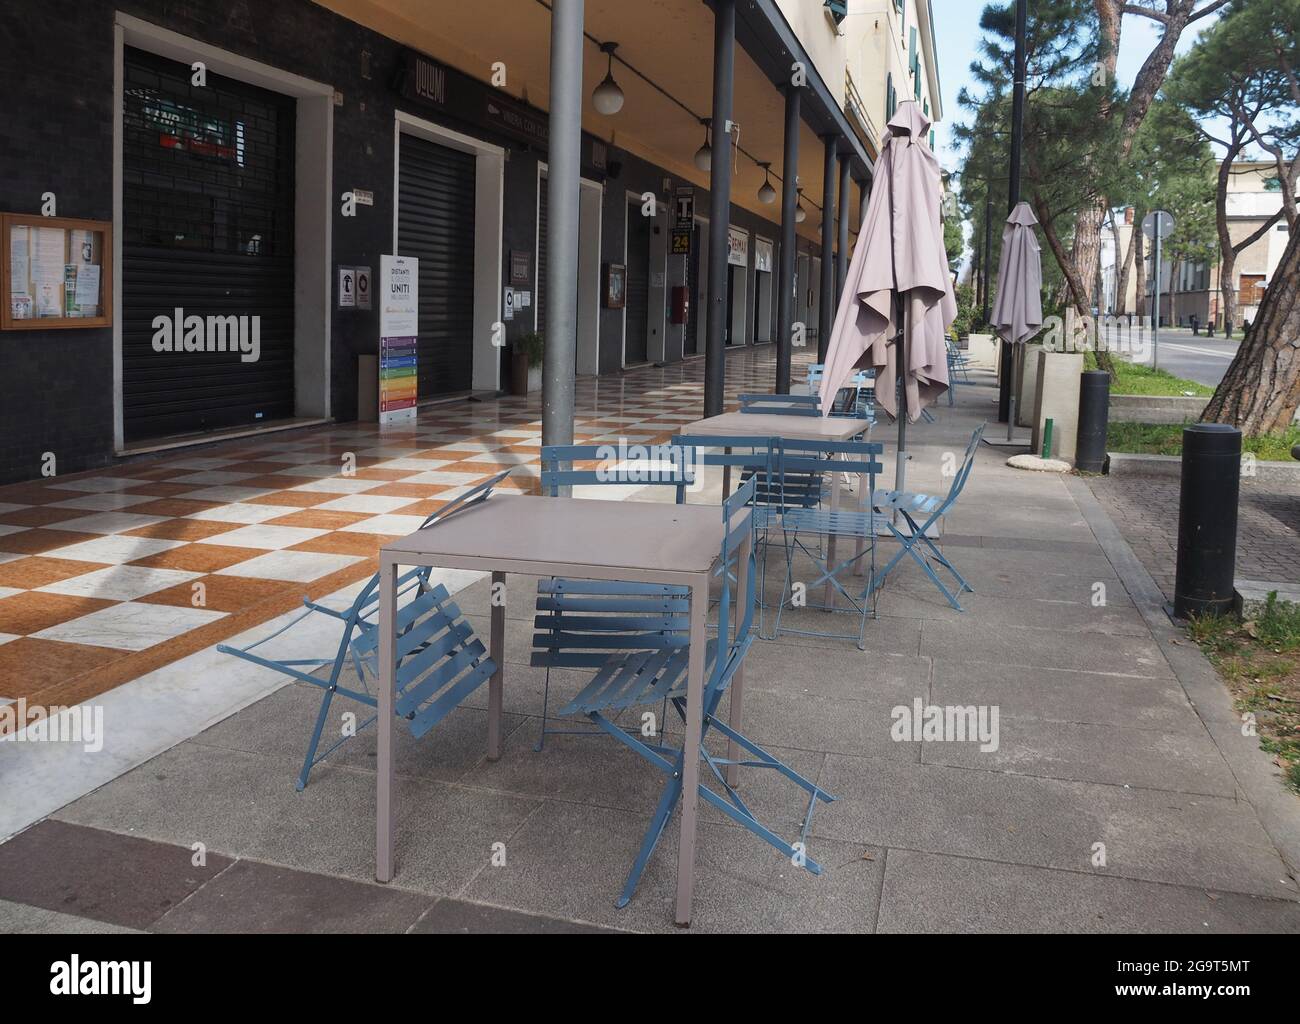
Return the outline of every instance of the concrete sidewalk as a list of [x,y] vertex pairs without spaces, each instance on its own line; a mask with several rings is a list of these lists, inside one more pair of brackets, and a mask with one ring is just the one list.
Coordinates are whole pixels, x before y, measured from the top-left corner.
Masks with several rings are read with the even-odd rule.
[[[711,810],[702,811],[695,931],[1300,931],[1300,802],[1270,783],[1267,758],[1239,734],[1226,696],[1198,652],[1152,618],[1152,585],[1100,505],[1078,480],[1007,469],[1004,454],[985,448],[947,528],[942,550],[976,588],[955,612],[915,565],[905,565],[887,583],[863,653],[851,642],[792,636],[756,643],[747,662],[745,730],[839,799],[817,811],[808,849],[827,869],[814,878]],[[589,927],[672,932],[676,826],[671,823],[631,905],[619,911],[613,905],[657,796],[660,774],[608,740],[557,736],[535,753],[544,677],[527,666],[534,592],[531,580],[513,579],[508,599],[506,737],[501,761],[485,762],[486,718],[482,706],[461,708],[423,742],[399,741],[399,846],[396,884],[376,887],[373,878],[374,735],[366,732],[317,769],[303,794],[292,786],[318,698],[307,686],[288,685],[71,804],[0,847],[0,930],[146,929],[155,930],[557,931]],[[959,457],[975,425],[996,412],[992,387],[962,387],[956,409],[936,408],[937,423],[913,427],[909,488],[940,492],[946,453]],[[997,709],[997,743],[894,740],[896,709],[927,705]],[[784,835],[797,832],[803,808],[795,791],[751,770],[743,794]],[[479,630],[486,626],[488,585],[479,581],[457,595]],[[885,442],[886,487],[892,472],[893,429],[882,424],[873,439]],[[775,597],[786,563],[773,552],[767,592]],[[552,679],[552,702],[560,701],[581,679]],[[819,624],[831,617],[805,609],[795,622]],[[492,844],[505,843],[505,864],[491,864]],[[196,842],[206,851],[206,865],[193,865]]]

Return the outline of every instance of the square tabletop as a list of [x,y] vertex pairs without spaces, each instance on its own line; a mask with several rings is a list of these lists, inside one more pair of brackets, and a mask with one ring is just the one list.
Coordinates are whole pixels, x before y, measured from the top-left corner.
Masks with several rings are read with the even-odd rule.
[[821,441],[842,441],[851,439],[869,429],[869,421],[847,417],[802,416],[765,413],[743,413],[738,411],[725,413],[688,424],[680,429],[682,435],[700,435],[782,437],[794,440]]
[[482,503],[452,514],[447,520],[384,545],[381,552],[400,563],[548,575],[566,573],[587,578],[619,578],[630,573],[651,581],[709,571],[718,557],[724,533],[720,506],[515,495],[497,493]]

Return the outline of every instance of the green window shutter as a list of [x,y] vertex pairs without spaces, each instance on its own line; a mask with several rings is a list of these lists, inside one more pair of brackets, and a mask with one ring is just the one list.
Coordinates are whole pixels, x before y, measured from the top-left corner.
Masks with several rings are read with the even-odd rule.
[[929,146],[932,151],[934,150],[935,142],[935,133],[932,129],[929,134]]
[[885,103],[885,120],[888,121],[892,116],[893,95],[894,89],[892,79],[892,73],[887,73],[887,81]]
[[923,112],[928,118],[930,111],[928,101],[928,99],[923,102]]
[[909,68],[914,74],[917,70],[918,66],[917,41],[917,28],[911,27],[909,35]]

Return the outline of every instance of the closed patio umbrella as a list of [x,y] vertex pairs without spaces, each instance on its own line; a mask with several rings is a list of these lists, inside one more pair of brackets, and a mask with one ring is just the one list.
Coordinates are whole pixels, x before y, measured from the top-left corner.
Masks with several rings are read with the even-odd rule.
[[1017,368],[1020,363],[1013,348],[1031,337],[1042,327],[1041,292],[1042,280],[1040,247],[1033,228],[1038,222],[1028,203],[1019,202],[1008,217],[1004,229],[999,267],[998,290],[991,317],[995,332],[1013,347],[1011,392],[1011,402],[1007,436],[1010,442],[1017,417]]
[[[903,101],[889,122],[868,204],[831,333],[820,394],[822,415],[829,414],[835,396],[857,368],[876,368],[876,405],[897,419],[899,431],[895,489],[903,490],[906,458],[906,426],[949,387],[945,335],[958,313],[942,235],[940,166],[925,141],[931,123],[917,103]],[[900,373],[905,408],[899,411],[896,393]]]

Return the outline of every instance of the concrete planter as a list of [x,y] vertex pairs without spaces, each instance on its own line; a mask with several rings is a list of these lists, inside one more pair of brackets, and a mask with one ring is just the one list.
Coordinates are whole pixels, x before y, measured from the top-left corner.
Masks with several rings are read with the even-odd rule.
[[997,367],[998,345],[994,336],[990,334],[977,334],[973,333],[968,335],[967,348],[967,353],[971,366],[994,371]]
[[1209,400],[1202,397],[1119,395],[1112,393],[1109,400],[1109,419],[1113,422],[1132,422],[1148,424],[1176,424],[1198,420]]
[[1026,354],[1026,364],[1032,359],[1036,364],[1032,427],[1032,452],[1041,454],[1046,422],[1049,417],[1053,422],[1052,448],[1049,455],[1072,463],[1076,453],[1080,380],[1083,369],[1083,353],[1046,352],[1041,346],[1031,346],[1032,351]]
[[[1109,452],[1107,474],[1114,476],[1138,476],[1152,478],[1179,479],[1181,475],[1181,456]],[[1290,484],[1300,483],[1300,462],[1256,461],[1252,475],[1242,478],[1249,481]]]
[[1017,425],[1032,427],[1035,419],[1035,405],[1040,365],[1038,355],[1044,351],[1042,344],[1024,344],[1016,347],[1015,356],[1020,360],[1019,375],[1019,390],[1017,398]]

